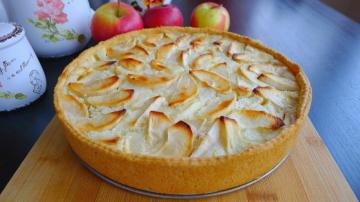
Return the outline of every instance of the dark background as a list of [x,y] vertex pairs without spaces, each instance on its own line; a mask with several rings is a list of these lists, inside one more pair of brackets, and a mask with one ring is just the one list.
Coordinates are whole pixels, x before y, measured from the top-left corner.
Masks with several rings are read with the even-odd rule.
[[[288,56],[302,66],[309,77],[313,88],[313,102],[309,116],[359,199],[360,196],[360,78],[360,17],[360,11],[359,0],[323,0],[323,1],[344,13],[347,17],[319,1],[309,0],[285,0],[281,1],[271,0],[227,0],[225,1],[214,1],[224,5],[229,10],[232,21],[230,31],[246,35],[260,40],[267,45],[276,49]],[[39,99],[29,106],[10,112],[0,112],[0,190],[2,190],[41,133],[55,114],[52,102],[53,88],[59,75],[63,69],[77,54],[65,57],[52,59],[39,58],[47,77],[48,84],[46,93]],[[191,11],[200,1],[178,0],[174,2],[182,11],[187,25]],[[91,4],[95,9],[102,1],[93,0]]]

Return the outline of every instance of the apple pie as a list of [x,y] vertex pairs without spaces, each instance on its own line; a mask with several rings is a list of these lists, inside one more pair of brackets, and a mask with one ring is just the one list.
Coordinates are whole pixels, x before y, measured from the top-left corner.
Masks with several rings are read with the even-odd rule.
[[311,87],[302,69],[284,56],[252,39],[232,33],[198,28],[175,28],[165,27],[131,32],[113,38],[86,50],[66,67],[59,79],[55,89],[55,104],[58,118],[64,126],[69,143],[78,156],[96,170],[111,179],[131,187],[154,192],[172,194],[198,194],[218,191],[238,186],[258,178],[271,169],[287,155],[297,137],[309,110],[311,99]]

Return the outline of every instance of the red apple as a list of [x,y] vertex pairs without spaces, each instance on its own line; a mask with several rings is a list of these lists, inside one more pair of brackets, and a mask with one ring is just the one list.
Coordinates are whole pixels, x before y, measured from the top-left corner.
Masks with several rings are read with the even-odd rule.
[[206,2],[197,6],[193,11],[191,17],[191,26],[196,27],[207,27],[214,28],[219,30],[226,31],[229,29],[230,23],[230,17],[228,11],[221,5],[211,2]]
[[172,4],[167,4],[169,5],[164,5],[151,8],[147,10],[143,17],[144,21],[145,27],[149,28],[149,27],[170,26],[183,26],[183,16],[181,12],[176,6]]
[[98,8],[95,13],[92,20],[91,27],[92,35],[94,40],[98,42],[104,40],[108,39],[116,35],[134,30],[141,29],[143,28],[143,22],[141,17],[139,13],[131,6],[127,4],[123,3],[118,3],[115,2],[111,3],[107,3]]

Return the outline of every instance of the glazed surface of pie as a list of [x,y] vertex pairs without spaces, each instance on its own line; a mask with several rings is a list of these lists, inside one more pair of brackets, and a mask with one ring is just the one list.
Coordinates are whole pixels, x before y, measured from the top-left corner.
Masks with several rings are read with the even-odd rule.
[[70,125],[78,130],[81,135],[107,147],[126,153],[165,157],[207,157],[228,155],[242,152],[252,146],[266,142],[278,136],[281,131],[295,123],[297,117],[300,87],[296,79],[296,73],[272,55],[251,45],[220,34],[198,33],[190,33],[175,31],[158,30],[150,33],[142,32],[131,38],[120,38],[109,46],[98,49],[90,56],[72,66],[68,71],[60,90],[58,98],[62,110]]

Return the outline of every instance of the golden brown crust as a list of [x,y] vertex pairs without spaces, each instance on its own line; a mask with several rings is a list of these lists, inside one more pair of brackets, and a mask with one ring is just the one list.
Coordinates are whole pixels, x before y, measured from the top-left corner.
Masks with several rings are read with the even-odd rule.
[[[250,38],[227,32],[222,32],[209,29],[164,27],[149,29],[127,33],[113,38],[85,51],[67,66],[59,79],[55,89],[54,99],[57,115],[66,130],[65,134],[74,151],[87,163],[99,172],[112,179],[132,187],[161,193],[178,194],[184,194],[205,193],[223,190],[240,185],[255,179],[262,175],[275,166],[280,160],[286,156],[293,145],[306,118],[310,107],[311,99],[311,88],[308,80],[300,67],[279,53]],[[68,119],[65,115],[60,104],[60,100],[65,82],[71,71],[75,68],[80,65],[83,60],[94,55],[100,49],[105,48],[124,40],[130,40],[135,37],[138,33],[153,34],[158,34],[165,31],[172,32],[218,34],[241,42],[252,46],[271,55],[285,65],[295,76],[300,89],[299,94],[297,112],[297,118],[294,124],[282,130],[280,135],[273,139],[264,143],[251,147],[240,153],[220,157],[202,158],[166,158],[124,153],[108,147],[83,136],[79,130],[70,124]]]

